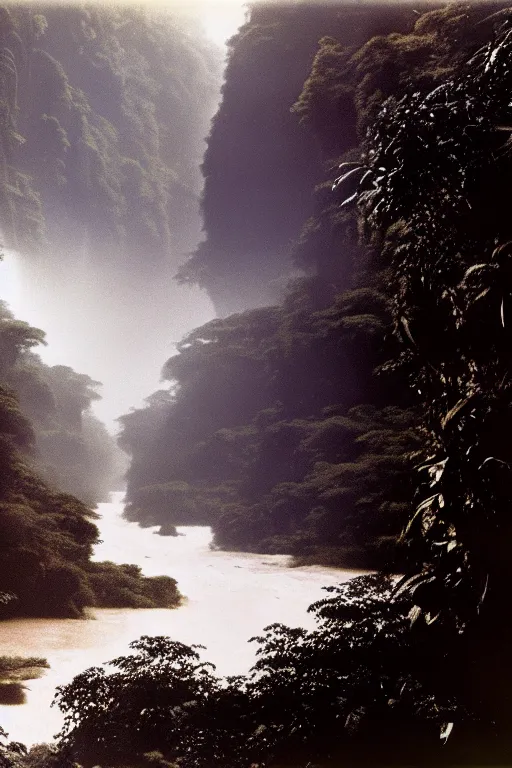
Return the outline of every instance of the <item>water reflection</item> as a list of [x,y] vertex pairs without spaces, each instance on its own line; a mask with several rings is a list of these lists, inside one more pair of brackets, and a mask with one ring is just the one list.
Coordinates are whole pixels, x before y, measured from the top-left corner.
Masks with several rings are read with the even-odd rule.
[[0,704],[6,706],[21,705],[26,703],[26,688],[20,683],[0,683]]
[[0,657],[0,704],[7,706],[26,704],[26,686],[23,682],[40,678],[49,666],[46,659],[38,657],[22,657],[9,655]]

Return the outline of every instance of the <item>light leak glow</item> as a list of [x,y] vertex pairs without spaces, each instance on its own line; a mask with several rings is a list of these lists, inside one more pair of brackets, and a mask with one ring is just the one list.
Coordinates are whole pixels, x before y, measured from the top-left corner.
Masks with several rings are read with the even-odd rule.
[[245,2],[239,2],[239,0],[225,0],[222,2],[217,2],[213,0],[209,2],[206,0],[193,7],[196,11],[207,37],[214,43],[219,46],[225,45],[226,41],[235,34],[238,29],[245,21]]
[[[234,35],[240,26],[244,23],[249,0],[89,0],[102,5],[133,5],[150,9],[164,10],[192,17],[199,18],[206,35],[213,43],[222,48],[228,39]],[[79,4],[79,0],[47,0],[48,4],[54,6]],[[18,0],[18,2],[28,2],[31,0]]]
[[20,315],[22,308],[22,283],[18,265],[16,259],[16,254],[6,249],[0,247],[1,260],[0,263],[0,299],[8,304],[10,309],[16,316]]

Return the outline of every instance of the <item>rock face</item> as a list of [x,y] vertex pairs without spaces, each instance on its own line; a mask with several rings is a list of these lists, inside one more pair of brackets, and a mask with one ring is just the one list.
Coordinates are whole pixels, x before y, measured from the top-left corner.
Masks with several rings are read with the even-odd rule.
[[165,536],[176,537],[179,535],[177,531],[175,526],[169,523],[161,525],[157,533],[161,536]]

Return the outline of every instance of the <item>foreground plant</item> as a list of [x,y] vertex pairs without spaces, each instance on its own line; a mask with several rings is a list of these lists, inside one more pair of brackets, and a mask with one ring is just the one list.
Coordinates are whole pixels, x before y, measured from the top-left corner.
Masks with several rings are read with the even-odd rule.
[[59,687],[55,701],[66,717],[60,742],[84,765],[136,765],[154,761],[156,755],[183,768],[248,768],[252,764],[265,765],[290,763],[297,766],[358,755],[359,760],[406,759],[421,745],[435,744],[435,735],[440,729],[445,733],[454,719],[464,719],[465,713],[457,707],[452,686],[445,685],[449,672],[440,635],[433,647],[430,635],[421,643],[410,644],[409,598],[392,599],[393,579],[377,575],[360,577],[329,590],[330,596],[310,606],[318,626],[313,632],[278,624],[267,627],[262,635],[251,640],[257,643],[257,661],[248,675],[223,679],[216,676],[213,665],[201,661],[197,646],[189,647],[165,637],[143,637],[131,644],[132,654],[112,660],[106,668],[92,668],[77,676],[70,685]]
[[[368,139],[359,177],[358,202],[368,237],[385,262],[392,292],[395,332],[404,342],[399,364],[406,369],[428,428],[423,461],[418,469],[419,503],[403,536],[414,555],[414,564],[398,591],[410,594],[414,603],[411,620],[429,626],[441,621],[451,624],[454,635],[464,633],[467,659],[464,699],[487,723],[495,722],[495,744],[499,744],[511,712],[506,692],[512,680],[508,649],[512,640],[512,625],[504,606],[511,576],[510,541],[512,390],[512,225],[506,192],[512,171],[511,156],[512,19],[507,10],[494,17],[494,38],[474,54],[457,76],[439,85],[425,96],[415,92],[386,102]],[[356,173],[351,167],[339,180],[340,190],[348,173]]]

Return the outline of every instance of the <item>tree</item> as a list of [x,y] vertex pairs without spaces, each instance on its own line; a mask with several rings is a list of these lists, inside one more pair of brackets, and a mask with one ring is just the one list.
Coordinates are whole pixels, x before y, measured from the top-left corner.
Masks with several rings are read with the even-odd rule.
[[512,271],[510,267],[512,230],[504,193],[512,170],[509,149],[512,28],[508,10],[487,21],[485,29],[495,27],[493,39],[478,50],[455,74],[426,95],[418,93],[387,100],[367,141],[358,198],[368,234],[389,262],[395,331],[403,346],[400,362],[408,374],[411,387],[417,392],[428,433],[419,478],[419,503],[404,536],[419,545],[415,570],[400,587],[413,595],[415,624],[447,621],[455,634],[464,632],[469,651],[465,699],[486,720],[496,722],[498,738],[505,738],[505,724],[511,712],[505,696],[496,696],[496,675],[509,684],[512,679],[508,648],[512,637],[512,623],[501,607],[510,578],[510,444],[512,381],[510,377]]
[[135,654],[114,659],[109,665],[116,670],[108,674],[101,668],[90,668],[75,678],[72,683],[57,689],[56,701],[65,715],[64,727],[61,735],[63,743],[71,746],[75,755],[88,764],[92,761],[105,761],[109,764],[119,764],[155,750],[171,755],[183,753],[194,746],[186,743],[190,734],[188,722],[196,722],[195,709],[217,691],[218,683],[211,671],[212,665],[200,661],[196,646],[189,647],[164,636],[150,637],[144,636],[129,645]]
[[447,634],[439,623],[434,643],[430,632],[424,632],[420,642],[411,643],[409,612],[413,604],[407,594],[392,600],[394,585],[392,578],[373,575],[356,578],[345,584],[327,589],[330,595],[310,607],[318,627],[312,631],[275,624],[265,628],[262,635],[251,639],[257,644],[257,660],[247,676],[220,679],[214,675],[212,666],[201,662],[195,646],[189,647],[165,637],[144,637],[130,645],[135,654],[110,661],[107,668],[91,668],[57,690],[56,702],[66,717],[60,745],[88,767],[99,760],[108,765],[146,765],[157,759],[186,768],[248,768],[252,765],[338,765],[347,760],[363,765],[409,760],[421,750],[428,762],[440,759],[438,733],[446,734],[454,723],[468,719],[455,697],[459,668],[452,669],[452,658],[445,658]]

